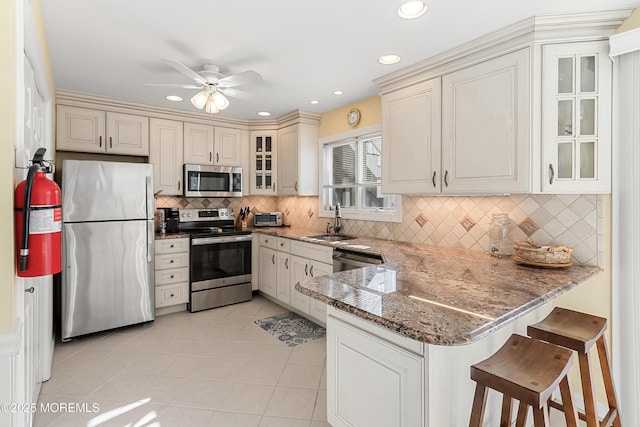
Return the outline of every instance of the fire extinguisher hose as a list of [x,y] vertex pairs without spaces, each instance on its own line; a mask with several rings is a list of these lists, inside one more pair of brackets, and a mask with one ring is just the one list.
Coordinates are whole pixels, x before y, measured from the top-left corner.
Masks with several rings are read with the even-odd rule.
[[27,269],[29,249],[29,228],[31,205],[31,198],[34,175],[42,168],[38,164],[34,164],[29,168],[26,180],[23,208],[23,218],[22,241],[20,252],[19,272],[26,271]]

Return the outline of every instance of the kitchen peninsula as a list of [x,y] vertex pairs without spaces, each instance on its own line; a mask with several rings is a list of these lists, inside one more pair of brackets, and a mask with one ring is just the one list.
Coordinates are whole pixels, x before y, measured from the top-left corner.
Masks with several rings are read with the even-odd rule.
[[[596,267],[580,266],[558,269],[541,269],[518,265],[510,259],[499,259],[482,252],[364,238],[357,238],[336,244],[309,238],[308,230],[263,231],[281,237],[362,252],[383,254],[384,264],[315,277],[297,284],[297,291],[327,304],[327,397],[328,421],[334,426],[455,426],[468,424],[474,385],[469,376],[469,366],[495,352],[512,332],[525,333],[527,325],[542,319],[551,309],[553,299],[584,282],[600,270]],[[497,421],[499,410],[498,395],[490,394],[486,422]]]

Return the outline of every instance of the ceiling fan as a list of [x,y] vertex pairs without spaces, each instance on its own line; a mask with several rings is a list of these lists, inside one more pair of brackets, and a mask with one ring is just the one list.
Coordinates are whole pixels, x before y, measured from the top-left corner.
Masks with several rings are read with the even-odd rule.
[[239,95],[238,89],[232,89],[241,85],[245,85],[262,81],[260,74],[254,71],[250,70],[227,76],[220,73],[220,69],[217,65],[209,64],[204,64],[199,72],[197,72],[178,61],[169,59],[162,59],[162,61],[178,71],[194,80],[196,84],[187,85],[177,84],[144,84],[148,86],[179,87],[185,89],[201,89],[198,93],[191,98],[191,103],[198,109],[204,109],[208,113],[214,114],[225,109],[230,105],[227,96],[233,97]]

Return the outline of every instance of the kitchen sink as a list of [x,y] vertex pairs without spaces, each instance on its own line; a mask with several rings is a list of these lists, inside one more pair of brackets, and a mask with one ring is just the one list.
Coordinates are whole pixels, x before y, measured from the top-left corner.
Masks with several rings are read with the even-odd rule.
[[355,239],[355,237],[340,235],[325,234],[323,235],[308,236],[308,238],[310,238],[322,240],[330,242],[333,242],[346,240]]

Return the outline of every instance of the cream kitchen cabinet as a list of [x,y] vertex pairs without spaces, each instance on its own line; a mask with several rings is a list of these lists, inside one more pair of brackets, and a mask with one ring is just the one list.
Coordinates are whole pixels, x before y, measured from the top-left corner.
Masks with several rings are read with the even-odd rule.
[[277,191],[278,195],[318,196],[318,158],[319,128],[318,124],[297,123],[278,130],[278,144],[277,151],[278,161],[277,166],[278,170]]
[[150,146],[149,161],[154,167],[154,191],[157,192],[161,190],[163,195],[181,195],[183,191],[183,122],[152,118],[150,121]]
[[184,123],[184,163],[206,165],[237,166],[242,166],[242,130],[191,123]]
[[249,194],[254,195],[276,195],[277,159],[277,131],[252,131],[250,134],[250,149],[251,155],[249,171],[249,181],[250,183]]
[[149,156],[149,118],[141,116],[74,107],[63,105],[57,105],[56,150],[96,153],[103,153],[142,156]]
[[276,288],[277,284],[276,267],[276,243],[277,237],[262,234],[258,234],[259,247],[258,256],[258,289],[269,296],[276,298]]
[[276,266],[276,298],[280,301],[288,305],[291,303],[291,269],[290,240],[288,239],[279,237],[277,241]]
[[530,191],[531,141],[530,49],[526,48],[442,76],[442,155],[441,178],[442,192],[462,194],[473,193],[495,194],[504,193],[526,193]]
[[308,296],[298,292],[295,288],[296,283],[333,272],[333,248],[311,243],[303,242],[296,240],[292,240],[290,245],[291,257],[291,279],[290,283],[291,289],[290,293],[291,305],[293,307],[302,313],[310,316],[324,324],[326,321],[325,317],[326,313],[326,304],[316,300],[312,299]]
[[382,99],[383,192],[405,194],[429,194],[440,193],[463,194],[491,194],[530,191],[530,71],[529,48],[525,49],[485,61],[436,78],[385,94]]
[[440,169],[441,133],[441,78],[434,79],[384,95],[382,101],[382,192],[389,194],[427,194],[440,192],[440,180],[437,175]]
[[544,126],[542,136],[542,191],[548,193],[611,193],[611,96],[612,62],[608,55],[609,45],[607,41],[599,42],[568,43],[543,46],[542,57],[544,72],[542,83],[542,122]]
[[159,239],[155,241],[155,291],[156,308],[161,308],[181,304],[185,304],[189,302],[189,238],[178,238],[176,239]]

